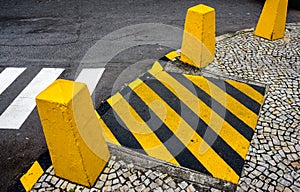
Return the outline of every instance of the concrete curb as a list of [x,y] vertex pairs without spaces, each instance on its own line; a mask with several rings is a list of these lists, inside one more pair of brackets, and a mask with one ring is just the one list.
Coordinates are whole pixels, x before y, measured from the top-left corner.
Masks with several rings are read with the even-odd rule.
[[194,171],[190,169],[183,167],[179,167],[170,163],[150,157],[150,156],[139,153],[121,146],[111,145],[113,144],[108,144],[110,150],[112,155],[116,156],[117,159],[124,159],[136,165],[135,168],[139,170],[144,171],[150,169],[158,170],[164,173],[168,173],[170,176],[175,177],[200,185],[209,187],[213,187],[221,190],[228,191],[233,191],[236,189],[236,185],[225,181],[220,179],[214,178],[199,172]]

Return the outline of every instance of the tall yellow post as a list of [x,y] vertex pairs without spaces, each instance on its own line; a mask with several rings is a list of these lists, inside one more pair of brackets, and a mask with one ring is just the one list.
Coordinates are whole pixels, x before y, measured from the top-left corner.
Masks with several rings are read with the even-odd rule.
[[110,156],[107,145],[102,134],[102,129],[95,113],[91,98],[87,87],[85,84],[66,80],[56,80],[55,82],[39,94],[36,98],[37,107],[40,118],[54,169],[56,175],[76,183],[90,187],[94,184],[97,178],[105,166]]
[[266,0],[266,1],[261,14],[255,30],[254,35],[265,38],[269,40],[274,40],[279,39],[284,37],[285,26],[286,22],[287,9],[288,5],[288,0]]
[[198,68],[204,67],[214,60],[215,48],[215,10],[212,8],[202,4],[189,8],[187,13],[184,27],[184,31],[181,50],[181,55],[180,60]]

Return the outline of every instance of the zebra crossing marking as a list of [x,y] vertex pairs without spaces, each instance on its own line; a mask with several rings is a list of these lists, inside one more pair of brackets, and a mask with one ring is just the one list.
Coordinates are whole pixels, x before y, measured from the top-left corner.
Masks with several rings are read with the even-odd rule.
[[75,81],[78,82],[82,82],[86,84],[87,84],[88,89],[89,90],[91,95],[96,87],[96,86],[105,70],[105,68],[83,68],[80,73],[76,79]]
[[26,69],[27,68],[23,68],[7,67],[9,68],[5,68],[0,74],[0,95],[18,78]]
[[27,86],[23,90],[0,116],[0,129],[19,129],[24,122],[33,110],[35,107],[35,96],[48,86],[55,80],[59,77],[59,75],[65,70],[60,68],[43,68]]
[[[5,110],[0,116],[0,129],[8,129],[10,130],[15,129],[19,129],[23,124],[36,106],[35,99],[36,95],[47,87],[60,76],[65,69],[61,68],[42,68],[40,71],[32,80],[13,101]],[[86,83],[91,95],[94,91],[106,68],[83,68],[77,77],[75,81],[80,82]],[[0,74],[0,95],[28,68],[24,67],[17,68],[16,67],[6,67]]]

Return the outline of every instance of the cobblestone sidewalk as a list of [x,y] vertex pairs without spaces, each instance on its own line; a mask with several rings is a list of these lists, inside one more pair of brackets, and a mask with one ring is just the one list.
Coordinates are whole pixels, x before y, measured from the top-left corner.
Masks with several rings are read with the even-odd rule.
[[[231,35],[225,35],[219,38],[216,47],[216,57],[214,62],[205,68],[202,72],[247,81],[256,82],[268,85],[268,91],[248,153],[242,176],[236,189],[238,191],[300,191],[300,87],[300,22],[287,25],[284,39],[272,41],[253,36],[253,30],[241,31]],[[108,166],[100,176],[94,188],[88,189],[55,177],[51,166],[39,180],[32,191],[207,191],[236,190],[231,185],[215,179],[200,179],[196,182],[196,177],[194,173],[189,177],[170,175],[168,169],[159,169],[155,165],[145,169],[140,167],[139,163],[127,161],[114,155],[109,162]]]
[[140,171],[134,168],[134,164],[120,160],[116,160],[116,156],[112,156],[107,167],[104,170],[97,181],[95,185],[91,190],[85,187],[74,184],[54,176],[54,172],[52,166],[46,172],[35,185],[33,191],[67,191],[69,192],[76,191],[74,192],[81,191],[85,192],[90,191],[94,192],[103,191],[146,191],[144,192],[155,191],[157,192],[162,191],[167,191],[169,192],[174,191],[178,192],[184,190],[192,192],[196,190],[193,184],[180,180],[176,180],[167,174],[163,173],[159,171],[149,169],[145,172]]
[[253,36],[252,31],[246,32],[238,32],[232,37],[224,39],[217,44],[217,50],[215,62],[204,69],[209,73],[226,75],[232,77],[236,77],[245,80],[254,81],[269,85],[269,89],[262,109],[246,160],[243,173],[238,185],[237,191],[300,191],[300,23],[288,24],[286,28],[285,38],[281,40],[270,41],[257,37]]
[[109,144],[109,149],[112,155],[106,167],[101,174],[96,182],[95,186],[91,189],[70,182],[54,176],[55,174],[52,166],[48,168],[44,174],[40,178],[31,191],[34,192],[49,191],[60,192],[58,191],[78,192],[82,191],[83,192],[115,191],[128,192],[140,191],[147,192],[151,191],[160,192],[164,191],[171,192],[177,192],[186,191],[190,192],[199,191],[211,191],[213,192],[222,191],[218,189],[223,189],[227,191],[232,191],[237,187],[230,183],[204,175],[194,171],[189,170],[185,168],[180,168],[176,166],[130,150],[125,148],[112,145]]

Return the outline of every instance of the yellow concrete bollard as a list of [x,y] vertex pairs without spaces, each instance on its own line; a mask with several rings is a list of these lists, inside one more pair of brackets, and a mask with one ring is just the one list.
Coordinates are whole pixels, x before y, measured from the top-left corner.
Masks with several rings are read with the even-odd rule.
[[265,38],[269,40],[274,40],[279,39],[284,37],[285,26],[286,22],[287,9],[288,5],[288,0],[266,0],[266,1],[261,14],[255,30],[254,35]]
[[185,62],[198,68],[204,67],[214,60],[215,48],[215,10],[212,8],[202,4],[189,8],[186,17],[183,37],[181,51],[181,61]]
[[106,165],[110,155],[107,145],[102,134],[102,129],[95,113],[90,95],[86,85],[82,83],[64,80],[57,80],[36,97],[36,101],[39,114],[55,173],[58,176],[76,183],[90,187],[94,184],[97,178]]

